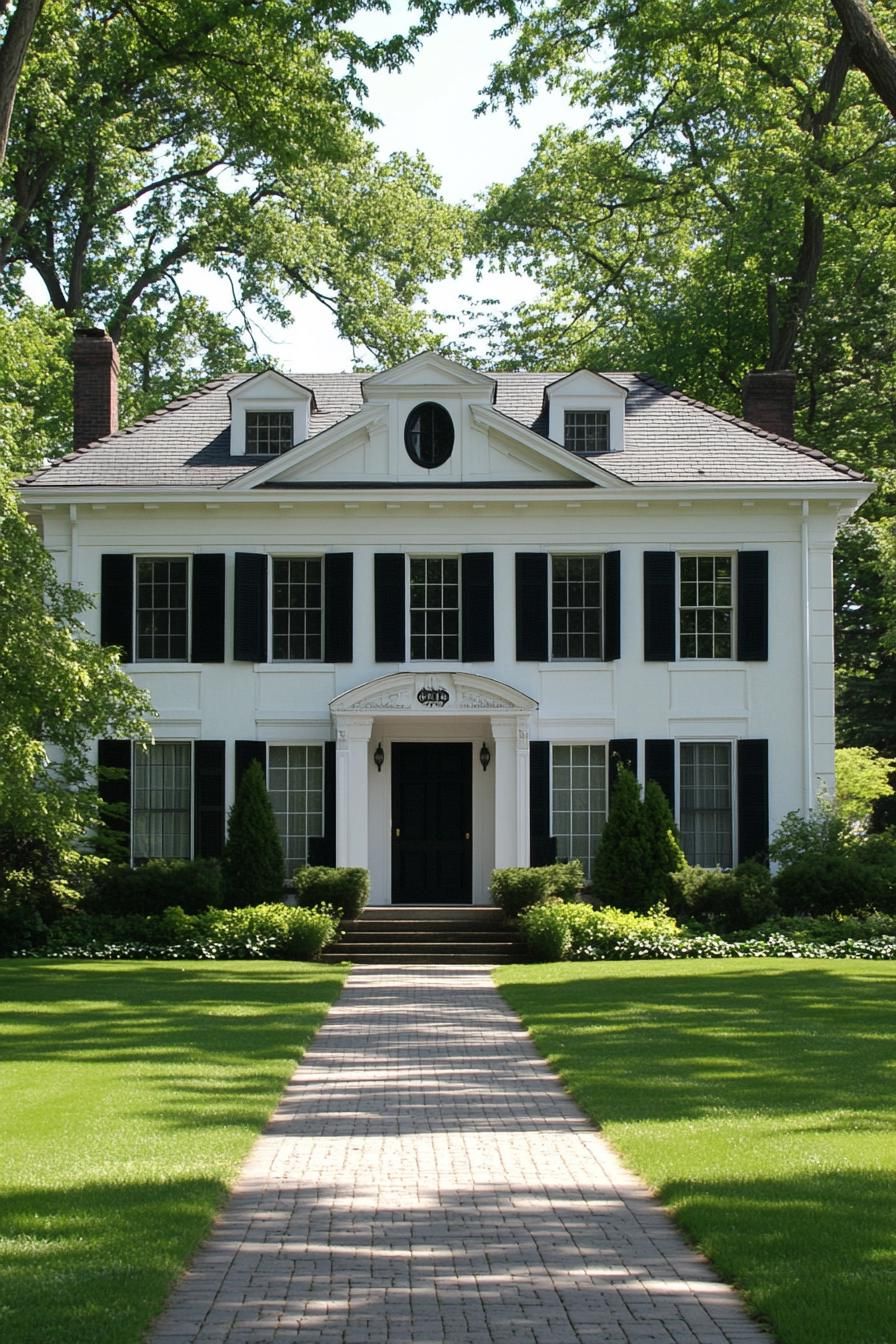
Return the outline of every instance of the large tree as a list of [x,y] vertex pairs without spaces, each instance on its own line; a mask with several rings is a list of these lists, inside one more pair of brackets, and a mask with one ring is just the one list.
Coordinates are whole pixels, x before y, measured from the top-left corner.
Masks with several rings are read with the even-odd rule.
[[11,125],[0,216],[0,277],[7,304],[19,300],[24,267],[40,277],[51,307],[71,318],[104,324],[125,345],[134,318],[166,328],[221,341],[201,304],[184,311],[183,272],[190,262],[223,279],[232,294],[228,325],[244,330],[249,306],[271,321],[286,320],[289,296],[311,293],[334,312],[341,335],[385,360],[401,358],[430,338],[419,303],[426,283],[456,266],[462,248],[460,211],[439,201],[437,180],[422,159],[399,154],[380,162],[365,132],[373,120],[364,108],[362,74],[407,56],[407,40],[367,44],[350,28],[353,17],[376,0],[264,0],[157,0],[153,3],[83,5],[77,0],[46,0],[25,60]]

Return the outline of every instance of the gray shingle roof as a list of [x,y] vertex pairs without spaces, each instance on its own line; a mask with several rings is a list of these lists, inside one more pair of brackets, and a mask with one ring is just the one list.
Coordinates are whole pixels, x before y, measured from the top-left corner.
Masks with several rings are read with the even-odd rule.
[[[665,387],[643,374],[613,373],[607,375],[627,389],[625,450],[597,458],[602,468],[631,484],[832,482],[863,479],[859,474],[813,450],[766,432]],[[61,487],[219,487],[254,469],[262,458],[230,456],[230,391],[251,375],[235,374],[210,383],[132,426],[87,446],[29,477],[26,485]],[[544,389],[566,373],[496,373],[496,410],[536,433],[547,434]],[[310,439],[355,413],[363,404],[361,389],[364,374],[292,374],[296,381],[313,390],[316,406],[310,418]]]

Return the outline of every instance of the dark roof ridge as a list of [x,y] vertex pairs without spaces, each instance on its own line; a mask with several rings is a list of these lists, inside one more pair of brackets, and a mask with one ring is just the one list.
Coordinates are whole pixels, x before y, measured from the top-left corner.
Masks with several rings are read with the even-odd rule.
[[144,426],[153,424],[187,404],[213,391],[233,378],[246,376],[238,373],[231,373],[211,380],[190,392],[181,394],[169,403],[148,414],[132,424],[112,432],[90,442],[59,457],[21,480],[20,484],[30,484],[54,469],[57,464],[75,461],[89,452],[114,440],[128,436]]
[[651,375],[636,371],[632,376],[666,395],[713,415],[719,419],[751,432],[755,435],[773,442],[820,462],[842,474],[856,480],[865,481],[869,479],[861,473],[831,458],[819,450],[808,446],[766,430],[755,424],[742,418],[721,410],[670,387]]

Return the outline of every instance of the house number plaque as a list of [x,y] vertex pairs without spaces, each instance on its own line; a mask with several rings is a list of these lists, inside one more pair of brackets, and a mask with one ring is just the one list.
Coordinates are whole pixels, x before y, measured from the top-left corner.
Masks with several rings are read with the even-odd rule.
[[428,708],[434,707],[439,708],[444,708],[449,702],[450,697],[448,691],[442,687],[423,687],[418,692],[416,697],[419,703]]

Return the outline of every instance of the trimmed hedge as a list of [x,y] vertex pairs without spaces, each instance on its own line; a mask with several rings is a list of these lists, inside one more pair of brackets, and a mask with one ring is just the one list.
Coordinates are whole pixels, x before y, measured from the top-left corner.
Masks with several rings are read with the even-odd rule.
[[492,873],[490,890],[493,902],[501,907],[508,918],[515,918],[527,907],[553,899],[570,902],[576,901],[584,882],[584,874],[581,863],[577,860],[542,867],[494,869]]
[[212,906],[220,906],[222,898],[222,880],[220,867],[216,860],[200,858],[192,860],[176,859],[154,859],[138,866],[110,865],[95,882],[92,891],[85,896],[83,907],[87,913],[99,916],[157,915],[176,905],[190,914],[198,913]]
[[771,876],[767,868],[758,861],[749,860],[730,870],[686,866],[671,875],[673,894],[670,904],[673,913],[681,920],[696,920],[712,932],[727,933],[754,926],[775,916],[779,911]]
[[830,942],[812,941],[803,936],[793,936],[777,931],[735,940],[712,933],[689,935],[660,907],[644,916],[610,907],[594,910],[586,906],[555,901],[530,907],[520,916],[519,931],[528,952],[534,960],[568,960],[711,959],[732,957],[851,958],[874,960],[896,960],[896,935],[857,932]]
[[176,905],[158,915],[94,916],[79,913],[64,916],[49,930],[41,948],[22,948],[20,954],[58,958],[123,959],[241,959],[278,958],[306,960],[316,957],[336,936],[339,918],[331,908],[304,909],[277,902],[253,907],[213,909],[192,916]]
[[357,918],[366,906],[370,887],[369,874],[366,869],[358,867],[303,867],[295,871],[294,882],[297,902],[301,906],[312,906],[324,903],[334,908],[344,920]]

